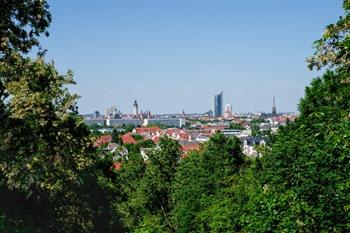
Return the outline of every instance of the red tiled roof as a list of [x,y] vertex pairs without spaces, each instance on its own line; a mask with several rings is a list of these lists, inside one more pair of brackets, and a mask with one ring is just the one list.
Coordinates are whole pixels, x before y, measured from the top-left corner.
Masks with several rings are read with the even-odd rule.
[[111,135],[103,135],[99,137],[99,139],[98,137],[94,143],[94,145],[95,147],[99,147],[110,142],[111,142],[112,138]]
[[188,157],[188,152],[196,150],[198,150],[196,151],[200,150],[200,145],[198,144],[187,144],[189,145],[185,145],[181,146],[181,148],[183,152],[183,154],[181,156],[182,159],[184,159]]
[[273,120],[279,123],[285,123],[287,120],[288,118],[290,121],[294,121],[297,117],[292,115],[290,116],[277,116],[273,118]]
[[136,140],[132,137],[132,133],[130,132],[128,133],[123,135],[121,138],[124,144],[135,144],[136,142]]
[[226,126],[222,125],[203,125],[204,130],[205,129],[209,129],[222,130],[226,128]]
[[173,133],[178,134],[185,132],[181,129],[175,128],[170,128],[172,129],[167,129],[167,134],[171,136]]
[[115,171],[119,171],[122,167],[122,163],[118,162],[117,162],[113,163],[113,164],[111,168],[112,169],[117,170]]
[[148,127],[150,128],[145,127],[141,127],[139,128],[135,128],[135,130],[137,134],[148,133],[155,133],[160,131],[162,130],[158,127]]
[[185,152],[191,151],[194,150],[198,150],[200,149],[200,145],[198,144],[187,144],[189,145],[185,145],[181,146],[181,149]]
[[191,136],[187,133],[180,133],[179,135],[179,139],[182,140],[188,141],[190,137]]
[[158,144],[160,140],[160,137],[158,136],[156,136],[152,138],[152,141],[156,144]]

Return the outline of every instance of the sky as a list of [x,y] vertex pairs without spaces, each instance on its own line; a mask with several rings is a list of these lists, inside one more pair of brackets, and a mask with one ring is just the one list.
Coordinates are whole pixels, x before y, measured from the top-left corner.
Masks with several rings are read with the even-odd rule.
[[223,91],[224,95],[224,104],[232,104],[234,112],[271,112],[272,100],[275,95],[278,112],[292,112],[297,111],[298,102],[304,94],[304,89],[318,73],[309,71],[305,59],[313,53],[312,43],[321,37],[325,26],[336,21],[343,13],[341,0],[184,0],[169,1],[165,0],[97,0],[48,0],[53,18],[49,31],[51,36],[41,39],[41,46],[48,50],[46,59],[53,60],[59,71],[63,74],[69,69],[74,71],[74,78],[77,84],[69,89],[81,96],[78,103],[80,113],[90,113],[96,110],[102,111],[113,104],[124,113],[132,113],[133,100],[137,100],[140,109],[158,113],[202,113],[212,109],[213,95]]

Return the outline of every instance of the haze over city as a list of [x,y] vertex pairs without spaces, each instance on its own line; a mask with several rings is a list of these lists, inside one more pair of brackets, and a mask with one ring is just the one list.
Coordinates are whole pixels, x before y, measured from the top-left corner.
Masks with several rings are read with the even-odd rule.
[[320,37],[325,25],[337,20],[342,13],[340,0],[315,1],[279,1],[275,0],[261,1],[144,1],[50,1],[49,3],[53,19],[50,29],[50,37],[41,39],[42,47],[48,49],[47,58],[53,58],[61,73],[71,68],[74,72],[77,85],[71,89],[81,95],[78,105],[81,113],[88,113],[97,110],[103,111],[108,106],[115,105],[123,112],[131,112],[132,103],[136,99],[142,109],[158,113],[203,112],[211,109],[213,95],[224,91],[224,104],[231,103],[235,112],[261,111],[270,112],[274,95],[280,112],[296,112],[298,100],[303,96],[304,90],[316,73],[308,71],[305,60],[312,52],[311,43]]

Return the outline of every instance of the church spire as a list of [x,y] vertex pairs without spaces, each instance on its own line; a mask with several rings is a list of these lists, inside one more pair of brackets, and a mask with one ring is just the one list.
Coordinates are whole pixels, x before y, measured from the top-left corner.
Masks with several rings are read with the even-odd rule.
[[273,97],[272,113],[273,116],[276,116],[277,115],[276,106],[275,97]]

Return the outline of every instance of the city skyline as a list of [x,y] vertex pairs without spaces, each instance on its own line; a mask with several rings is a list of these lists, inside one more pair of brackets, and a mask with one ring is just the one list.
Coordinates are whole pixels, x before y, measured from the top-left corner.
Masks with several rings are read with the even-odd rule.
[[[273,97],[272,102],[271,111],[251,111],[245,112],[233,111],[232,106],[229,102],[225,104],[223,96],[223,90],[218,94],[214,94],[213,99],[212,108],[208,109],[208,111],[202,112],[185,112],[183,109],[182,112],[174,112],[162,113],[152,112],[157,115],[170,114],[180,114],[184,115],[189,114],[206,114],[211,110],[213,117],[221,117],[230,116],[234,113],[266,113],[266,114],[270,113],[275,116],[278,113],[296,113],[298,112],[278,112],[275,97]],[[140,116],[138,115],[148,113],[149,115],[152,111],[148,109],[144,105],[144,109],[139,109],[139,104],[138,106],[137,100],[134,100],[132,105],[130,105],[129,111],[121,111],[117,105],[106,106],[103,111],[99,109],[92,110],[84,114],[94,114],[98,113],[105,112],[105,116],[107,119],[109,115],[123,114],[135,116]],[[226,105],[224,109],[224,104]]]
[[[97,112],[101,113],[102,112],[106,112],[111,108],[118,108],[118,111],[119,111],[124,114],[137,115],[139,114],[139,110],[147,112],[148,111],[152,112],[153,111],[144,106],[144,108],[143,109],[139,109],[138,101],[134,100],[132,105],[129,106],[129,109],[124,110],[126,111],[121,111],[118,107],[118,105],[112,103],[110,106],[106,106],[105,105],[103,109],[91,109],[86,112],[82,113],[83,114],[92,114],[97,111]],[[270,113],[274,114],[278,113],[280,113],[276,110],[277,109],[277,105],[275,100],[276,98],[277,97],[273,96],[272,103],[270,110],[264,111],[254,110],[256,111],[234,111],[232,108],[232,104],[231,106],[230,101],[225,102],[222,96],[221,99],[222,108],[220,116],[224,116],[227,110],[228,105],[231,109],[230,110],[231,114],[234,113]],[[179,112],[153,112],[156,114],[184,114],[182,113],[189,114],[201,114],[205,113],[209,111],[212,111],[214,117],[218,117],[220,115],[215,116],[215,98],[220,95],[224,95],[222,90],[219,94],[214,95],[211,106],[205,111],[201,112],[187,111],[187,112],[183,110]],[[279,112],[281,113],[296,113],[299,111],[295,110],[297,111],[287,111]],[[225,104],[225,108],[224,110],[224,106]]]
[[42,47],[48,50],[47,59],[53,59],[60,72],[64,73],[68,69],[73,69],[77,86],[69,88],[72,92],[80,94],[81,98],[78,103],[80,113],[84,114],[97,109],[101,111],[107,106],[116,105],[123,112],[130,112],[129,103],[137,99],[140,106],[145,106],[152,112],[162,113],[177,112],[205,112],[212,108],[212,95],[221,89],[225,94],[225,103],[231,103],[234,112],[271,112],[271,99],[275,96],[278,101],[279,112],[295,112],[306,87],[317,73],[308,71],[305,59],[313,53],[312,42],[320,37],[321,32],[328,23],[336,20],[342,13],[340,0],[335,1],[278,1],[268,0],[263,3],[256,1],[188,1],[184,2],[172,1],[149,1],[145,2],[107,1],[92,2],[58,1],[51,0],[49,4],[53,19],[50,29],[50,37],[41,39]]

